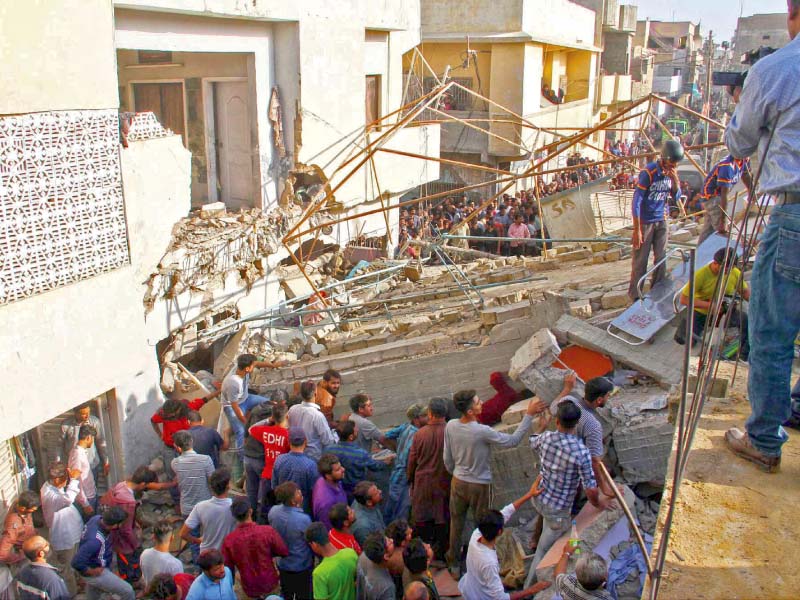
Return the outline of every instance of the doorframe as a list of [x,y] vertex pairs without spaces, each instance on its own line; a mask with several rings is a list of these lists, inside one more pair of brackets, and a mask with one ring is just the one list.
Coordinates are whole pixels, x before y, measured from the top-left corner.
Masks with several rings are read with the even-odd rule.
[[137,110],[135,104],[135,95],[133,89],[134,84],[153,84],[176,83],[181,83],[181,89],[183,109],[184,132],[182,137],[184,145],[188,150],[188,111],[185,80],[172,78],[172,79],[129,80],[127,84],[128,104],[135,113]]
[[[205,142],[207,162],[208,202],[213,203],[219,201],[218,183],[219,170],[217,162],[216,142],[215,101],[213,84],[221,82],[249,82],[248,77],[236,76],[238,77],[201,77],[203,110],[204,112]],[[248,102],[252,105],[252,98],[248,98]]]

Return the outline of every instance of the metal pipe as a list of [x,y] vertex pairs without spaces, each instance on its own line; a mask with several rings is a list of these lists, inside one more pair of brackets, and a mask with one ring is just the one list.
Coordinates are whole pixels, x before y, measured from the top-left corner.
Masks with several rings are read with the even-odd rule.
[[[622,242],[629,241],[625,238],[616,236],[615,237],[593,238],[565,238],[561,239],[547,238],[535,238],[535,241],[554,242]],[[534,241],[533,238],[494,237],[482,236],[461,236],[446,234],[442,234],[442,239],[457,239],[479,241]]]

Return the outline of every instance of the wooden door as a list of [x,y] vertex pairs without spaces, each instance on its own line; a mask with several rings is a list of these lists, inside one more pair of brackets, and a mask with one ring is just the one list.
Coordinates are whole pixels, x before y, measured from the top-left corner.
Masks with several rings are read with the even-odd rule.
[[133,87],[134,97],[134,110],[138,112],[152,111],[163,126],[182,136],[185,146],[186,140],[184,121],[184,110],[183,87],[182,83],[134,83]]
[[369,124],[377,120],[381,115],[381,75],[366,75],[366,93],[365,97],[366,119],[366,124]]
[[218,173],[220,195],[219,199],[229,208],[234,209],[253,206],[253,167],[252,163],[254,152],[251,135],[251,124],[249,94],[247,82],[219,82],[215,84],[215,120]]

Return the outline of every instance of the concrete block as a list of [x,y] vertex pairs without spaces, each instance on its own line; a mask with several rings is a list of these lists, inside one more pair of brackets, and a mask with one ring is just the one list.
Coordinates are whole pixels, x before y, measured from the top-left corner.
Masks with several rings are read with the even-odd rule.
[[520,347],[512,358],[509,372],[509,376],[513,379],[518,379],[522,373],[531,368],[541,367],[551,364],[560,352],[560,348],[555,337],[549,329],[543,328],[535,333],[527,342]]
[[592,309],[591,302],[585,299],[583,300],[578,300],[570,303],[570,308],[569,313],[573,316],[586,319],[592,316]]
[[505,425],[513,425],[520,422],[526,413],[528,402],[523,400],[514,404],[504,412],[501,418],[501,422]]
[[603,255],[601,254],[594,254],[591,259],[591,263],[594,264],[598,264],[605,263],[606,261]]
[[529,300],[525,300],[517,303],[505,306],[493,307],[483,310],[480,314],[482,323],[489,326],[503,323],[512,319],[524,317],[530,314],[531,310],[531,304]]
[[389,332],[383,332],[374,334],[367,338],[367,347],[371,347],[388,343],[394,340],[395,336]]
[[237,357],[241,352],[242,343],[246,336],[248,330],[246,326],[242,326],[230,339],[223,349],[219,356],[214,360],[213,371],[214,377],[219,380],[223,379],[233,365]]
[[590,258],[592,254],[591,250],[585,249],[581,249],[558,254],[557,258],[559,262],[567,262],[571,261],[584,260]]
[[622,250],[618,248],[614,249],[611,249],[603,253],[603,258],[605,262],[611,262],[620,260],[622,257]]
[[[728,389],[730,384],[730,380],[726,378],[713,378],[708,390],[708,396],[715,398],[727,398],[728,394]],[[688,382],[688,392],[693,393],[697,384],[697,377],[694,375],[690,375]]]
[[226,213],[226,205],[222,202],[215,202],[202,205],[200,211],[200,217],[206,219],[224,216]]
[[423,330],[428,328],[431,324],[429,317],[422,315],[412,315],[410,316],[404,316],[399,318],[394,321],[396,331],[400,333],[405,333],[416,330]]
[[652,481],[663,483],[666,477],[667,465],[671,451],[674,426],[669,423],[667,409],[652,413],[636,425],[615,427],[612,438],[621,474],[624,480],[629,483],[646,482]]
[[445,323],[453,323],[457,322],[461,320],[461,312],[460,308],[451,309],[445,310],[440,311],[435,314],[435,318],[437,321],[441,321]]
[[344,341],[343,350],[346,352],[350,352],[356,350],[362,349],[367,347],[367,343],[370,336],[366,335],[357,336]]
[[319,356],[321,352],[325,350],[327,348],[322,344],[318,343],[314,343],[312,342],[309,349],[310,349],[310,353],[315,356]]
[[609,309],[620,308],[630,305],[630,300],[626,291],[610,291],[603,295],[601,299],[601,305],[603,309]]
[[489,273],[488,278],[489,283],[495,283],[508,282],[513,281],[515,277],[513,272],[505,272]]
[[591,251],[597,253],[605,251],[609,249],[609,242],[591,242]]
[[686,242],[691,240],[695,236],[692,232],[684,228],[681,228],[669,234],[670,240],[678,242]]

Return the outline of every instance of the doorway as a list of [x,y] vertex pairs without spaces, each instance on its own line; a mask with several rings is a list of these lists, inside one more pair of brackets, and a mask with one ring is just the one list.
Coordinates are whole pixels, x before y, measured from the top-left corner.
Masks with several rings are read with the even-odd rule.
[[156,83],[132,83],[134,111],[139,112],[152,111],[162,126],[181,136],[185,147],[187,145],[184,106],[184,91],[182,82],[160,82]]
[[253,158],[255,151],[252,143],[250,94],[247,80],[212,81],[213,99],[213,129],[217,200],[223,202],[230,210],[253,206]]

